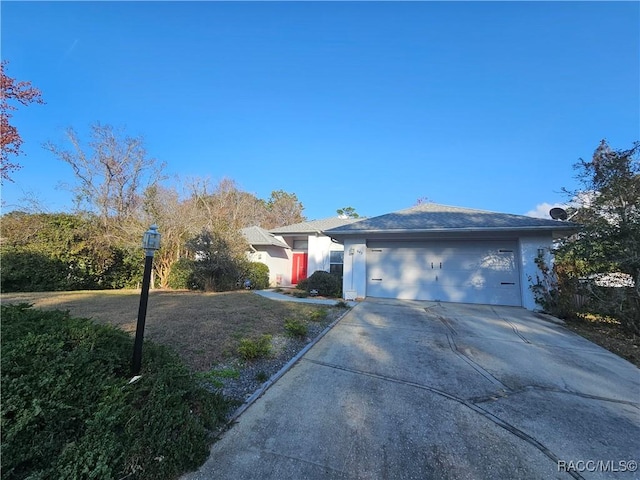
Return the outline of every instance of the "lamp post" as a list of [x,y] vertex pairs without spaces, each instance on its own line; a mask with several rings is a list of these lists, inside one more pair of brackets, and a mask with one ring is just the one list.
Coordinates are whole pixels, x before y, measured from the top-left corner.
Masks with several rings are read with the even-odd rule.
[[144,233],[142,245],[145,252],[145,264],[141,294],[138,315],[133,355],[132,370],[134,377],[138,376],[141,368],[143,339],[146,315],[153,259],[156,250],[160,249],[160,240],[161,236],[157,229],[157,225],[153,224],[146,233]]

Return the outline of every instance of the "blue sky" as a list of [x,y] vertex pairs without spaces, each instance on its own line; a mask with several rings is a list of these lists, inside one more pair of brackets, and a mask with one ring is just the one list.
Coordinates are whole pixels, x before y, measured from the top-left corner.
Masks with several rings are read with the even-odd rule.
[[167,163],[166,174],[182,177],[209,177],[214,184],[224,177],[233,178],[241,188],[265,199],[278,188],[298,195],[310,220],[335,215],[335,209],[352,205],[361,215],[374,216],[413,206],[421,196],[438,203],[519,214],[566,200],[560,187],[576,188],[572,166],[580,157],[589,159],[602,137],[614,148],[629,148],[640,136],[640,4],[636,2],[14,2],[1,2],[1,54],[9,75],[41,88],[46,104],[20,108],[12,118],[23,137],[22,169],[1,187],[5,212],[17,207],[25,197],[34,196],[51,212],[72,209],[71,195],[59,185],[73,181],[72,170],[41,147],[47,141],[64,144],[63,130],[72,125],[82,136],[95,121],[125,128],[130,135],[143,135],[149,155]]

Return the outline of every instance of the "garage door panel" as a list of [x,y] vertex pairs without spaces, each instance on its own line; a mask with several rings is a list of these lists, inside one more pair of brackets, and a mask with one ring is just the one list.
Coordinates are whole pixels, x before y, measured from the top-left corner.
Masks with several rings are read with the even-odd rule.
[[370,282],[368,288],[367,295],[373,297],[427,300],[504,305],[520,305],[519,296],[519,287],[514,284],[503,285],[499,284],[488,285],[484,282],[471,281],[465,282],[447,282],[439,281],[403,282],[392,279],[383,279],[376,282]]
[[515,242],[478,242],[471,244],[464,242],[449,242],[445,245],[433,243],[389,243],[371,244],[367,250],[367,295],[376,297],[494,304],[507,305],[521,305],[518,267],[515,258]]

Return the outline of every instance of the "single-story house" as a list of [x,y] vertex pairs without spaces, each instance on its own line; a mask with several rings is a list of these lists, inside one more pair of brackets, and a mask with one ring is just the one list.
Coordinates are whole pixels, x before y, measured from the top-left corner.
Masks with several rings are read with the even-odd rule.
[[266,264],[269,268],[269,282],[271,286],[279,286],[283,281],[281,272],[290,270],[290,247],[282,240],[277,238],[268,231],[258,226],[253,226],[242,229],[241,232],[249,245],[249,250],[246,257],[253,262],[260,262]]
[[307,221],[274,229],[268,231],[259,227],[244,228],[242,232],[250,246],[251,250],[248,255],[250,260],[264,263],[270,268],[270,285],[275,286],[292,286],[318,270],[341,274],[343,266],[343,245],[322,234],[323,230],[350,224],[358,220],[347,218],[334,217],[319,220]]
[[345,251],[343,290],[346,299],[374,297],[520,306],[533,310],[537,308],[530,284],[539,272],[535,259],[539,254],[543,254],[548,264],[551,260],[551,247],[554,239],[574,233],[580,226],[574,223],[441,205],[433,203],[425,203],[411,208],[324,230],[324,234],[342,243]]

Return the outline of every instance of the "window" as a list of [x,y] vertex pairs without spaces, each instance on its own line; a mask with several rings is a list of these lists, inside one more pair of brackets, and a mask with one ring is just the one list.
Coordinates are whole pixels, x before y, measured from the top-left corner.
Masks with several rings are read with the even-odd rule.
[[308,240],[294,240],[293,244],[293,248],[296,250],[308,250]]
[[342,251],[330,251],[330,273],[341,275],[343,274],[343,270],[344,252]]

